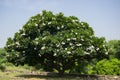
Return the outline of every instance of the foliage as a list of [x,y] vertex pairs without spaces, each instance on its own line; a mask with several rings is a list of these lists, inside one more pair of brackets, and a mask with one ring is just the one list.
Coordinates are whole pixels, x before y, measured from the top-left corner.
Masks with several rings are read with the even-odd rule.
[[5,65],[3,64],[7,62],[6,56],[7,52],[2,48],[0,48],[0,70],[3,71],[5,70]]
[[109,50],[110,58],[116,58],[120,59],[120,40],[110,40],[108,43]]
[[87,67],[87,74],[97,74],[96,69],[96,65],[94,64],[89,64]]
[[97,63],[96,68],[98,74],[107,75],[120,75],[120,60],[119,60],[115,58],[114,59],[108,60],[105,59],[100,61],[100,62]]
[[42,13],[32,17],[30,19],[19,31],[15,33],[14,38],[8,38],[5,49],[9,52],[8,60],[13,63],[17,65],[22,64],[20,65],[28,64],[32,66],[34,66],[37,64],[41,64],[41,65],[44,69],[45,70],[51,71],[56,70],[60,73],[62,74],[66,71],[64,70],[71,70],[76,66],[75,62],[77,62],[77,64],[81,64],[81,61],[85,62],[92,61],[92,59],[100,60],[106,57],[107,57],[107,50],[106,43],[104,38],[99,38],[94,36],[94,32],[92,28],[85,22],[80,22],[78,18],[74,16],[71,16],[67,17],[62,14],[64,13],[54,14],[49,11],[43,11]]

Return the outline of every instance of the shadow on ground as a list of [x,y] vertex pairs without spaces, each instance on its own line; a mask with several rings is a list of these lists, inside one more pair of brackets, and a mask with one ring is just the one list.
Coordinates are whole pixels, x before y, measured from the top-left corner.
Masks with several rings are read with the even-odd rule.
[[73,80],[75,78],[72,76],[64,76],[66,75],[61,76],[55,73],[48,73],[46,74],[28,74],[18,75],[15,77],[19,77],[27,79],[35,78],[36,79],[40,79],[51,80],[49,79],[56,80],[58,79],[63,80],[67,80],[65,79]]
[[38,74],[25,74],[16,76],[16,77],[20,77],[26,79],[32,79],[30,78],[39,79],[52,80],[92,80],[97,78],[97,77],[93,75],[87,76],[89,75],[85,75],[73,74],[66,74],[62,75],[62,76],[56,73],[42,73]]

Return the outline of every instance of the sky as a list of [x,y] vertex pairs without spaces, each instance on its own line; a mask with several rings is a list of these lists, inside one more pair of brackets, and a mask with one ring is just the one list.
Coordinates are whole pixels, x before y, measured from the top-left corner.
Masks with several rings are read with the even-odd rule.
[[35,16],[37,14],[42,12],[42,10],[52,11],[53,13],[57,13],[61,12],[64,13],[65,16],[75,16],[79,18],[81,22],[82,21],[87,22],[93,29],[95,33],[95,36],[100,37],[105,37],[107,41],[117,39],[115,40],[120,40],[120,0],[0,0],[0,48],[4,47],[6,43],[8,37],[13,37],[16,32],[20,29],[21,29],[24,24],[29,20],[31,16]]

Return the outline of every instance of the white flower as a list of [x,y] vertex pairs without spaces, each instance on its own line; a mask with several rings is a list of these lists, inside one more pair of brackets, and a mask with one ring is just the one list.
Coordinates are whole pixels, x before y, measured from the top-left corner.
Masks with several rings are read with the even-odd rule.
[[102,46],[105,47],[105,45]]
[[56,61],[52,61],[55,63],[56,63]]
[[48,25],[52,23],[50,22],[48,22]]
[[66,43],[64,42],[60,43],[64,45]]
[[108,55],[108,52],[104,53],[107,55]]
[[34,48],[35,51],[37,48]]
[[27,38],[30,39],[30,37]]
[[90,36],[91,39],[93,36]]
[[81,41],[84,41],[84,39],[81,39]]
[[37,40],[35,43],[36,44],[38,44]]
[[59,49],[57,49],[57,52],[59,52]]
[[9,47],[10,47],[10,45],[6,45]]
[[41,54],[39,54],[37,55],[41,57]]
[[57,27],[58,31],[60,28],[61,27]]
[[16,42],[17,45],[20,45],[19,42]]
[[92,47],[91,45],[88,49],[87,47],[87,50],[93,50],[94,48],[93,44]]
[[75,20],[72,20],[72,22],[75,22]]
[[58,54],[54,53],[54,57],[55,56]]
[[35,24],[35,26],[38,26],[38,24]]
[[94,48],[93,44],[91,47],[92,48]]
[[16,48],[20,47],[18,46],[17,44]]
[[76,38],[71,38],[74,40],[76,40]]
[[68,38],[67,41],[70,41],[70,38]]
[[24,30],[26,29],[22,28],[23,31],[26,31]]
[[24,33],[20,35],[22,35],[23,36],[27,34]]
[[71,49],[74,49],[74,46],[72,46]]
[[69,51],[67,51],[67,54],[71,54],[71,52]]
[[45,48],[45,46],[41,47],[42,50],[46,49]]
[[47,37],[43,37],[42,40],[45,40],[46,38]]
[[25,56],[25,54],[22,55]]
[[56,47],[59,47],[61,45],[57,44],[56,43]]
[[99,49],[100,48],[95,49],[98,51]]
[[73,43],[69,43],[70,46],[74,44]]
[[14,51],[12,48],[12,53]]
[[38,29],[39,34],[40,33],[40,29]]
[[38,40],[38,38],[35,38],[35,40]]
[[43,15],[42,18],[43,19],[44,19]]
[[20,33],[20,31],[17,32]]
[[22,53],[25,53],[25,51],[22,51]]
[[62,28],[64,28],[63,24],[61,27]]
[[52,17],[52,20],[55,20],[57,18]]
[[75,34],[77,35],[79,33],[76,32]]
[[104,42],[105,43],[106,43],[105,39]]
[[85,24],[83,23],[82,21],[81,25]]
[[73,32],[73,30],[70,31]]
[[15,45],[15,43],[10,44],[13,45]]
[[77,46],[81,46],[83,44],[78,43],[80,44],[76,44]]
[[72,22],[77,22],[79,20],[72,20]]
[[33,21],[34,21],[34,19],[30,19]]
[[45,23],[42,23],[43,26],[45,26]]
[[83,53],[85,54],[89,54],[91,53],[85,52]]
[[28,26],[32,25],[30,24],[32,23],[28,23]]
[[64,49],[67,50],[67,48]]

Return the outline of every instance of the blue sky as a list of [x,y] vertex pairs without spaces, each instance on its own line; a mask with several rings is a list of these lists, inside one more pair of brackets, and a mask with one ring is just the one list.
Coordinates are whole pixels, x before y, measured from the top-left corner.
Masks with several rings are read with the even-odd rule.
[[55,13],[63,12],[66,16],[70,16],[73,15],[77,17],[82,21],[88,22],[95,32],[95,35],[99,37],[105,37],[106,39],[107,40],[120,39],[120,0],[0,0],[0,47],[4,47],[8,37],[13,37],[15,32],[22,28],[23,25],[27,22],[30,17],[35,15],[39,13],[43,10],[53,11]]

